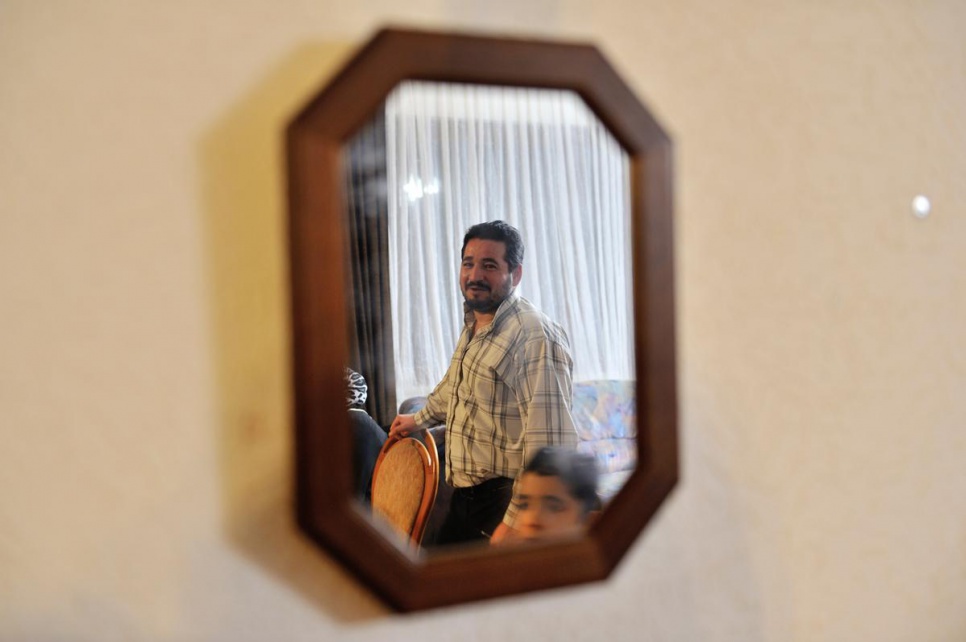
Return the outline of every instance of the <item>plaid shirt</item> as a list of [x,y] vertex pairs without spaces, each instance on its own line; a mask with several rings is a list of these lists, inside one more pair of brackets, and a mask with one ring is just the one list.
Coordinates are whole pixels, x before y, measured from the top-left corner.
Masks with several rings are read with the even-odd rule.
[[[474,334],[475,316],[464,306],[465,324],[446,375],[429,396],[426,405],[414,418],[419,429],[446,422],[446,479],[454,487],[473,486],[496,477],[517,479],[525,464],[538,449],[546,445],[576,444],[577,437],[572,417],[572,363],[568,339],[563,329],[540,312],[526,299],[511,294],[499,307],[491,323]],[[504,521],[512,525],[518,510],[512,501]]]

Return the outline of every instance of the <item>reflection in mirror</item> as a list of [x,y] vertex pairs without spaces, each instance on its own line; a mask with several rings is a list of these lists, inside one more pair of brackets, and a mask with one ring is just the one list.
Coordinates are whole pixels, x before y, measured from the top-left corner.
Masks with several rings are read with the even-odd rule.
[[[371,503],[372,473],[382,452],[375,489],[406,507],[374,510],[408,538],[421,529],[422,546],[437,546],[453,493],[452,484],[463,484],[453,443],[446,421],[429,431],[414,432],[412,444],[385,438],[396,416],[418,412],[446,375],[464,329],[464,293],[460,259],[464,233],[472,224],[502,219],[519,230],[526,249],[516,292],[565,331],[572,359],[572,416],[580,459],[563,461],[568,475],[590,460],[597,477],[596,492],[605,506],[637,465],[631,273],[630,188],[628,155],[577,94],[570,91],[407,81],[397,86],[376,116],[351,140],[344,153],[352,285],[349,305],[350,367],[364,378],[367,394],[354,412],[364,414],[365,433],[356,435],[357,498],[365,507]],[[578,484],[559,472],[560,461],[515,484],[518,529],[507,542],[537,539],[582,528],[597,510],[585,496],[586,474]],[[421,516],[418,509],[434,491],[421,485],[433,450],[440,465],[431,471],[438,483],[431,509]],[[401,447],[415,453],[405,474],[382,464]],[[524,535],[522,505],[533,523]],[[556,521],[528,514],[546,508]],[[508,263],[501,264],[511,282],[516,280]],[[394,511],[414,514],[411,519],[390,515]],[[519,461],[512,476],[517,477],[526,461]],[[420,486],[412,494],[398,485]]]

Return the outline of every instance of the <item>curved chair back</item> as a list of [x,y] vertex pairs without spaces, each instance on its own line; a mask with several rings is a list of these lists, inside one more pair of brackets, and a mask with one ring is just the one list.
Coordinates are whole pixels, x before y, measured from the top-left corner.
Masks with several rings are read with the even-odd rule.
[[428,431],[424,431],[425,444],[415,437],[389,438],[383,446],[374,467],[371,492],[373,513],[388,523],[391,527],[416,545],[420,544],[426,524],[437,494],[439,462],[435,443]]

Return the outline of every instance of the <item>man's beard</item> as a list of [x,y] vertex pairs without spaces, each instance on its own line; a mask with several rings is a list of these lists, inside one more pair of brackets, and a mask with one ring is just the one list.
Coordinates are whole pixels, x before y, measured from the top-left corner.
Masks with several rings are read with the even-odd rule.
[[[466,305],[471,311],[489,314],[497,310],[500,305],[510,295],[512,291],[511,287],[502,288],[494,294],[492,289],[488,285],[480,283],[469,283],[462,291]],[[476,299],[466,293],[471,286],[484,287],[490,296],[483,299]]]

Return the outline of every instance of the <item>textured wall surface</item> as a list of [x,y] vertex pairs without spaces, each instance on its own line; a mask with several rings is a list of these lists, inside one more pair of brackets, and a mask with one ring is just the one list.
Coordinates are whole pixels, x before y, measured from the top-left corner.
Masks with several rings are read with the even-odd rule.
[[[46,3],[6,0],[0,9],[0,640],[452,640],[957,641],[966,639],[966,221],[966,4],[959,2],[699,2],[532,0],[337,3],[331,0]],[[375,28],[388,22],[589,40],[597,43],[675,138],[683,482],[608,582],[406,616],[392,615],[329,557],[312,549],[292,526],[289,503],[291,413],[281,129],[289,116]],[[923,221],[911,216],[910,201],[920,192],[933,199],[934,213]]]

